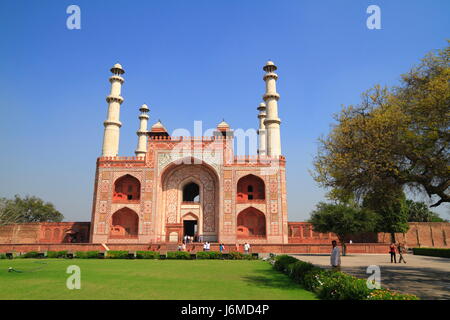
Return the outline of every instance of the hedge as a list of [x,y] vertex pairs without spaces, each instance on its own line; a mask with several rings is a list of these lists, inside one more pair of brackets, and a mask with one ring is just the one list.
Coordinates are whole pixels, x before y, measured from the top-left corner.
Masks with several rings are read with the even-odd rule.
[[183,251],[174,251],[170,252],[167,252],[166,258],[169,259],[191,259],[191,256],[189,252]]
[[254,258],[251,254],[245,254],[238,252],[231,252],[228,254],[228,258],[232,260],[251,260],[256,259],[258,258]]
[[419,255],[430,256],[439,257],[450,258],[450,249],[442,248],[413,248],[413,254],[415,255]]
[[107,251],[106,256],[106,258],[113,259],[128,259],[129,257],[129,252],[127,251],[118,251],[110,250],[112,251]]
[[139,259],[159,259],[160,256],[159,252],[153,251],[137,251],[136,254],[136,258]]
[[28,252],[20,256],[22,258],[38,258],[40,257],[40,253],[39,252],[31,251],[29,252]]
[[86,259],[92,259],[99,258],[99,251],[78,251],[76,252],[75,253],[75,258]]
[[6,254],[0,253],[0,259],[7,259]]
[[307,262],[302,261],[287,255],[276,256],[273,268],[286,274],[295,282],[301,285],[306,289],[315,292],[320,299],[329,300],[419,300],[415,295],[401,294],[385,289],[370,289],[367,287],[366,280],[357,278],[344,273],[330,270],[326,270]]
[[223,258],[222,254],[221,252],[213,251],[200,251],[196,253],[196,258],[199,259],[219,259]]
[[68,253],[68,251],[66,250],[62,251],[47,251],[47,258],[66,258]]

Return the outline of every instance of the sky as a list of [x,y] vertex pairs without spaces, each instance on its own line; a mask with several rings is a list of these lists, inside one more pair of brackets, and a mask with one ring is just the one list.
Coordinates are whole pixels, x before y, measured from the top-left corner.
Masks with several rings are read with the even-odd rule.
[[[107,107],[105,97],[110,93],[109,68],[118,61],[126,71],[122,95],[125,100],[121,108],[121,131],[119,156],[133,156],[137,141],[139,106],[146,102],[150,109],[150,125],[160,119],[170,132],[180,127],[192,131],[196,120],[203,121],[203,128],[214,128],[223,118],[234,128],[258,128],[257,107],[261,101],[264,88],[262,65],[271,58],[278,67],[279,115],[281,119],[282,153],[287,157],[288,221],[305,221],[317,203],[324,200],[325,190],[320,188],[311,177],[312,163],[318,147],[317,139],[329,132],[335,114],[345,105],[358,103],[362,92],[377,84],[396,85],[401,77],[428,52],[446,46],[446,39],[450,38],[449,0],[341,0],[337,1],[265,0],[157,0],[150,1],[56,0],[1,0],[0,5],[0,197],[35,195],[53,203],[65,216],[65,221],[90,221],[96,160],[100,154]],[[81,30],[67,29],[67,6],[77,4],[81,11]],[[378,5],[381,11],[381,29],[367,29],[366,21],[370,15],[366,11],[369,5]],[[434,211],[449,219],[449,206],[442,205]]]

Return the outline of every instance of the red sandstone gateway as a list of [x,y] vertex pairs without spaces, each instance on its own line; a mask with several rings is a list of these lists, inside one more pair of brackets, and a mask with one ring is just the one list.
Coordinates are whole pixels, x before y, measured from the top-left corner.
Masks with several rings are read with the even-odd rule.
[[[269,60],[264,67],[266,88],[263,98],[265,102],[258,105],[258,156],[236,157],[233,150],[234,140],[239,138],[225,121],[220,122],[212,136],[194,137],[171,137],[160,120],[147,130],[149,108],[145,104],[140,107],[138,138],[136,157],[118,157],[120,122],[120,106],[124,100],[121,94],[124,70],[119,63],[111,68],[111,91],[106,99],[108,103],[108,117],[104,123],[105,129],[101,156],[97,160],[93,205],[91,223],[84,222],[42,223],[0,226],[0,251],[91,250],[103,250],[107,248],[119,250],[174,250],[183,239],[224,243],[227,248],[234,248],[236,243],[250,243],[253,252],[329,253],[329,243],[337,238],[332,234],[321,234],[313,231],[310,224],[296,222],[288,223],[286,185],[285,158],[281,153],[280,122],[278,116],[277,67]],[[449,245],[450,223],[412,223],[409,232],[396,238],[410,246],[429,246],[444,247]],[[384,234],[354,235],[352,244],[348,248],[348,253],[387,253],[389,237]],[[201,249],[201,245],[192,244],[190,250],[194,252]],[[218,250],[218,245],[213,243],[211,250]]]

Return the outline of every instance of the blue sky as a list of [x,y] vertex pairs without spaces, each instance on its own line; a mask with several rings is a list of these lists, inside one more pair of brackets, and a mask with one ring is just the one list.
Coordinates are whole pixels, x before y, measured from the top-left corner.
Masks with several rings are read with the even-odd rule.
[[[287,158],[289,221],[306,220],[317,202],[323,200],[324,191],[318,187],[309,174],[317,147],[317,138],[329,131],[333,113],[338,112],[342,105],[358,103],[361,92],[376,84],[389,85],[397,84],[401,74],[405,72],[430,50],[444,47],[450,35],[450,0],[390,1],[372,0],[308,1],[226,0],[156,1],[42,0],[38,1],[2,0],[0,4],[1,71],[0,84],[0,196],[35,195],[52,202],[66,216],[66,220],[90,221],[96,158],[100,153],[107,106],[105,98],[109,92],[109,68],[119,61],[126,71],[121,114],[122,123],[120,147],[120,155],[135,155],[138,107],[144,102],[150,106],[150,124],[160,118],[170,131],[179,128],[193,129],[193,120],[202,120],[205,128],[213,127],[224,118],[234,128],[257,128],[256,110],[264,90],[262,65],[270,58],[278,65],[279,114],[281,119],[282,149]],[[76,3],[81,9],[81,30],[67,30],[66,25],[66,7]],[[367,7],[375,3],[381,8],[382,30],[370,30],[366,27]],[[442,206],[436,210],[448,219],[449,207]]]

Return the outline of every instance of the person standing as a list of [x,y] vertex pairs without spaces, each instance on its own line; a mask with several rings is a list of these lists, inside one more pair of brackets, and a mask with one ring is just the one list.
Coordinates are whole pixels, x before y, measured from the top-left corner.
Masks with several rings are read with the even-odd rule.
[[206,251],[210,251],[210,244],[207,240],[206,245]]
[[402,261],[406,264],[406,260],[404,259],[403,254],[406,254],[406,250],[405,246],[401,243],[399,243],[397,249],[398,249],[399,257],[399,263],[403,262]]
[[221,254],[222,252],[223,254],[223,252],[225,248],[224,244],[222,243],[220,243],[219,249]]
[[244,245],[244,253],[247,254],[249,253],[250,248],[250,244],[247,243],[247,241]]
[[391,259],[391,263],[397,263],[396,260],[396,248],[394,243],[391,243],[389,252],[390,254]]
[[340,271],[341,261],[340,250],[335,239],[332,242],[332,249],[330,257],[330,262],[332,269],[336,271]]

